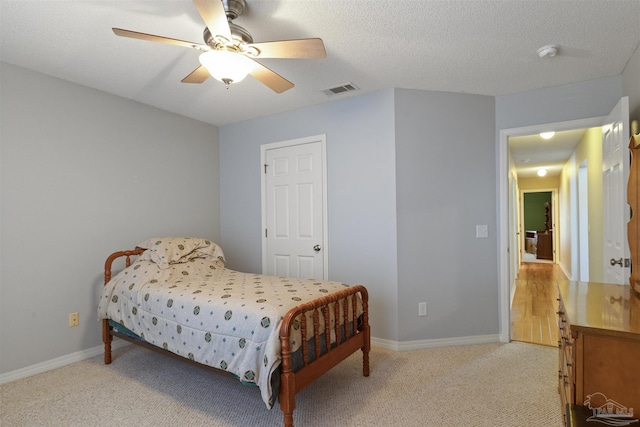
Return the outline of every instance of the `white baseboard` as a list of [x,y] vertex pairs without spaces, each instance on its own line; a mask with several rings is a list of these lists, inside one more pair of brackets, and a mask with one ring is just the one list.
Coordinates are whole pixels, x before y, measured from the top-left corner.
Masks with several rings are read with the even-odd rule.
[[564,265],[565,264],[560,263],[557,265],[559,265],[561,269],[564,274],[570,281],[575,280],[572,277],[568,272]]
[[496,334],[486,335],[438,339],[398,342],[372,337],[371,342],[372,346],[380,347],[396,351],[405,351],[421,349],[441,347],[480,344],[499,342],[501,341],[500,335]]
[[[66,355],[40,363],[6,373],[0,375],[0,385],[22,379],[58,368],[99,355],[104,353],[104,345],[100,345],[95,347]],[[131,344],[127,341],[115,338],[112,343],[112,351]]]

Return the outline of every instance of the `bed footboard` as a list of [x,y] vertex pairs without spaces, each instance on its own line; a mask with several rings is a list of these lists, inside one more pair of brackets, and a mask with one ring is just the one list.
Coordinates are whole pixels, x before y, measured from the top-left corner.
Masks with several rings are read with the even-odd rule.
[[[368,292],[364,286],[357,285],[301,305],[289,311],[285,317],[281,326],[280,335],[282,359],[279,398],[281,409],[284,415],[284,427],[293,427],[293,412],[295,408],[295,394],[359,349],[363,352],[363,376],[369,376],[370,329],[368,315]],[[296,319],[300,321],[303,367],[294,372],[291,358],[293,353],[290,338]],[[362,303],[362,316],[357,315],[357,295],[359,295]],[[313,351],[309,350],[308,339],[311,334],[314,345]],[[308,326],[306,319],[310,311],[313,324]],[[335,320],[333,330],[330,324],[331,315]],[[325,321],[320,325],[320,312]],[[331,343],[332,332],[336,339]],[[321,353],[323,345],[326,351]]]

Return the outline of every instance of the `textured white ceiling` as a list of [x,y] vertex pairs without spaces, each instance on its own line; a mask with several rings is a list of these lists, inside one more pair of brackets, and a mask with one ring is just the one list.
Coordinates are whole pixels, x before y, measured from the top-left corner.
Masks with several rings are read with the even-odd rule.
[[[493,95],[500,95],[620,74],[640,42],[640,0],[352,0],[247,0],[247,10],[235,22],[248,30],[256,42],[284,39],[319,37],[324,40],[328,58],[317,60],[262,60],[264,64],[296,84],[294,89],[278,95],[250,77],[226,90],[223,84],[211,79],[200,85],[184,85],[179,81],[199,65],[197,51],[186,48],[118,37],[110,29],[117,27],[201,43],[204,24],[191,1],[11,1],[1,0],[0,60],[216,125],[222,125],[392,87]],[[361,91],[328,97],[321,90],[352,81]],[[541,60],[536,53],[538,48],[549,43],[560,44],[559,56]]]

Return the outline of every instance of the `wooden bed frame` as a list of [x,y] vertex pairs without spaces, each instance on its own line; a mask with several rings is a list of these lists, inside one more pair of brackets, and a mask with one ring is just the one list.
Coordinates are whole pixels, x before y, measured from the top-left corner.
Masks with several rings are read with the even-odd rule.
[[[358,285],[319,298],[291,309],[285,316],[280,329],[281,357],[279,400],[281,409],[284,415],[284,427],[293,427],[293,412],[295,408],[295,395],[318,378],[359,349],[363,352],[363,376],[369,376],[370,329],[368,317],[368,293],[365,287]],[[112,360],[111,351],[111,342],[115,336],[145,347],[216,372],[231,375],[224,371],[194,362],[163,349],[113,330],[105,318],[102,325],[102,337],[104,344],[104,364],[110,364]],[[291,358],[292,354],[290,336],[290,332],[293,328],[293,323],[296,318],[300,318],[300,327],[302,335],[302,367],[294,372]],[[110,255],[105,262],[104,281],[105,286],[110,280],[112,273],[112,264],[117,258],[125,257],[125,267],[131,266],[131,257],[140,255],[145,249],[136,249],[116,252]],[[341,324],[354,326],[344,328],[344,341],[331,344],[330,309],[334,309],[335,327],[334,336],[341,337]],[[356,314],[356,298],[351,298],[353,318],[349,319],[347,297],[359,293],[361,297],[363,313],[359,320]],[[314,351],[310,355],[307,336],[309,328],[313,328]],[[300,314],[312,312],[313,324],[308,326],[305,317]],[[321,335],[324,335],[326,352],[321,354]],[[320,310],[325,320],[323,326],[319,320]],[[338,301],[343,301],[343,304],[337,304]],[[342,318],[342,323],[336,320]]]

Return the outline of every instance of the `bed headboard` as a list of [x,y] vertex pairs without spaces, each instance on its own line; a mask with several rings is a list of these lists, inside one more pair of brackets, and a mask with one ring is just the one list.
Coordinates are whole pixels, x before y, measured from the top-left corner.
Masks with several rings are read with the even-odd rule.
[[116,252],[110,255],[107,259],[105,263],[104,278],[104,282],[105,286],[111,279],[112,273],[112,265],[115,260],[121,257],[125,257],[125,267],[129,267],[131,264],[131,256],[135,256],[141,254],[146,250],[141,248],[137,248],[133,250],[128,250]]

